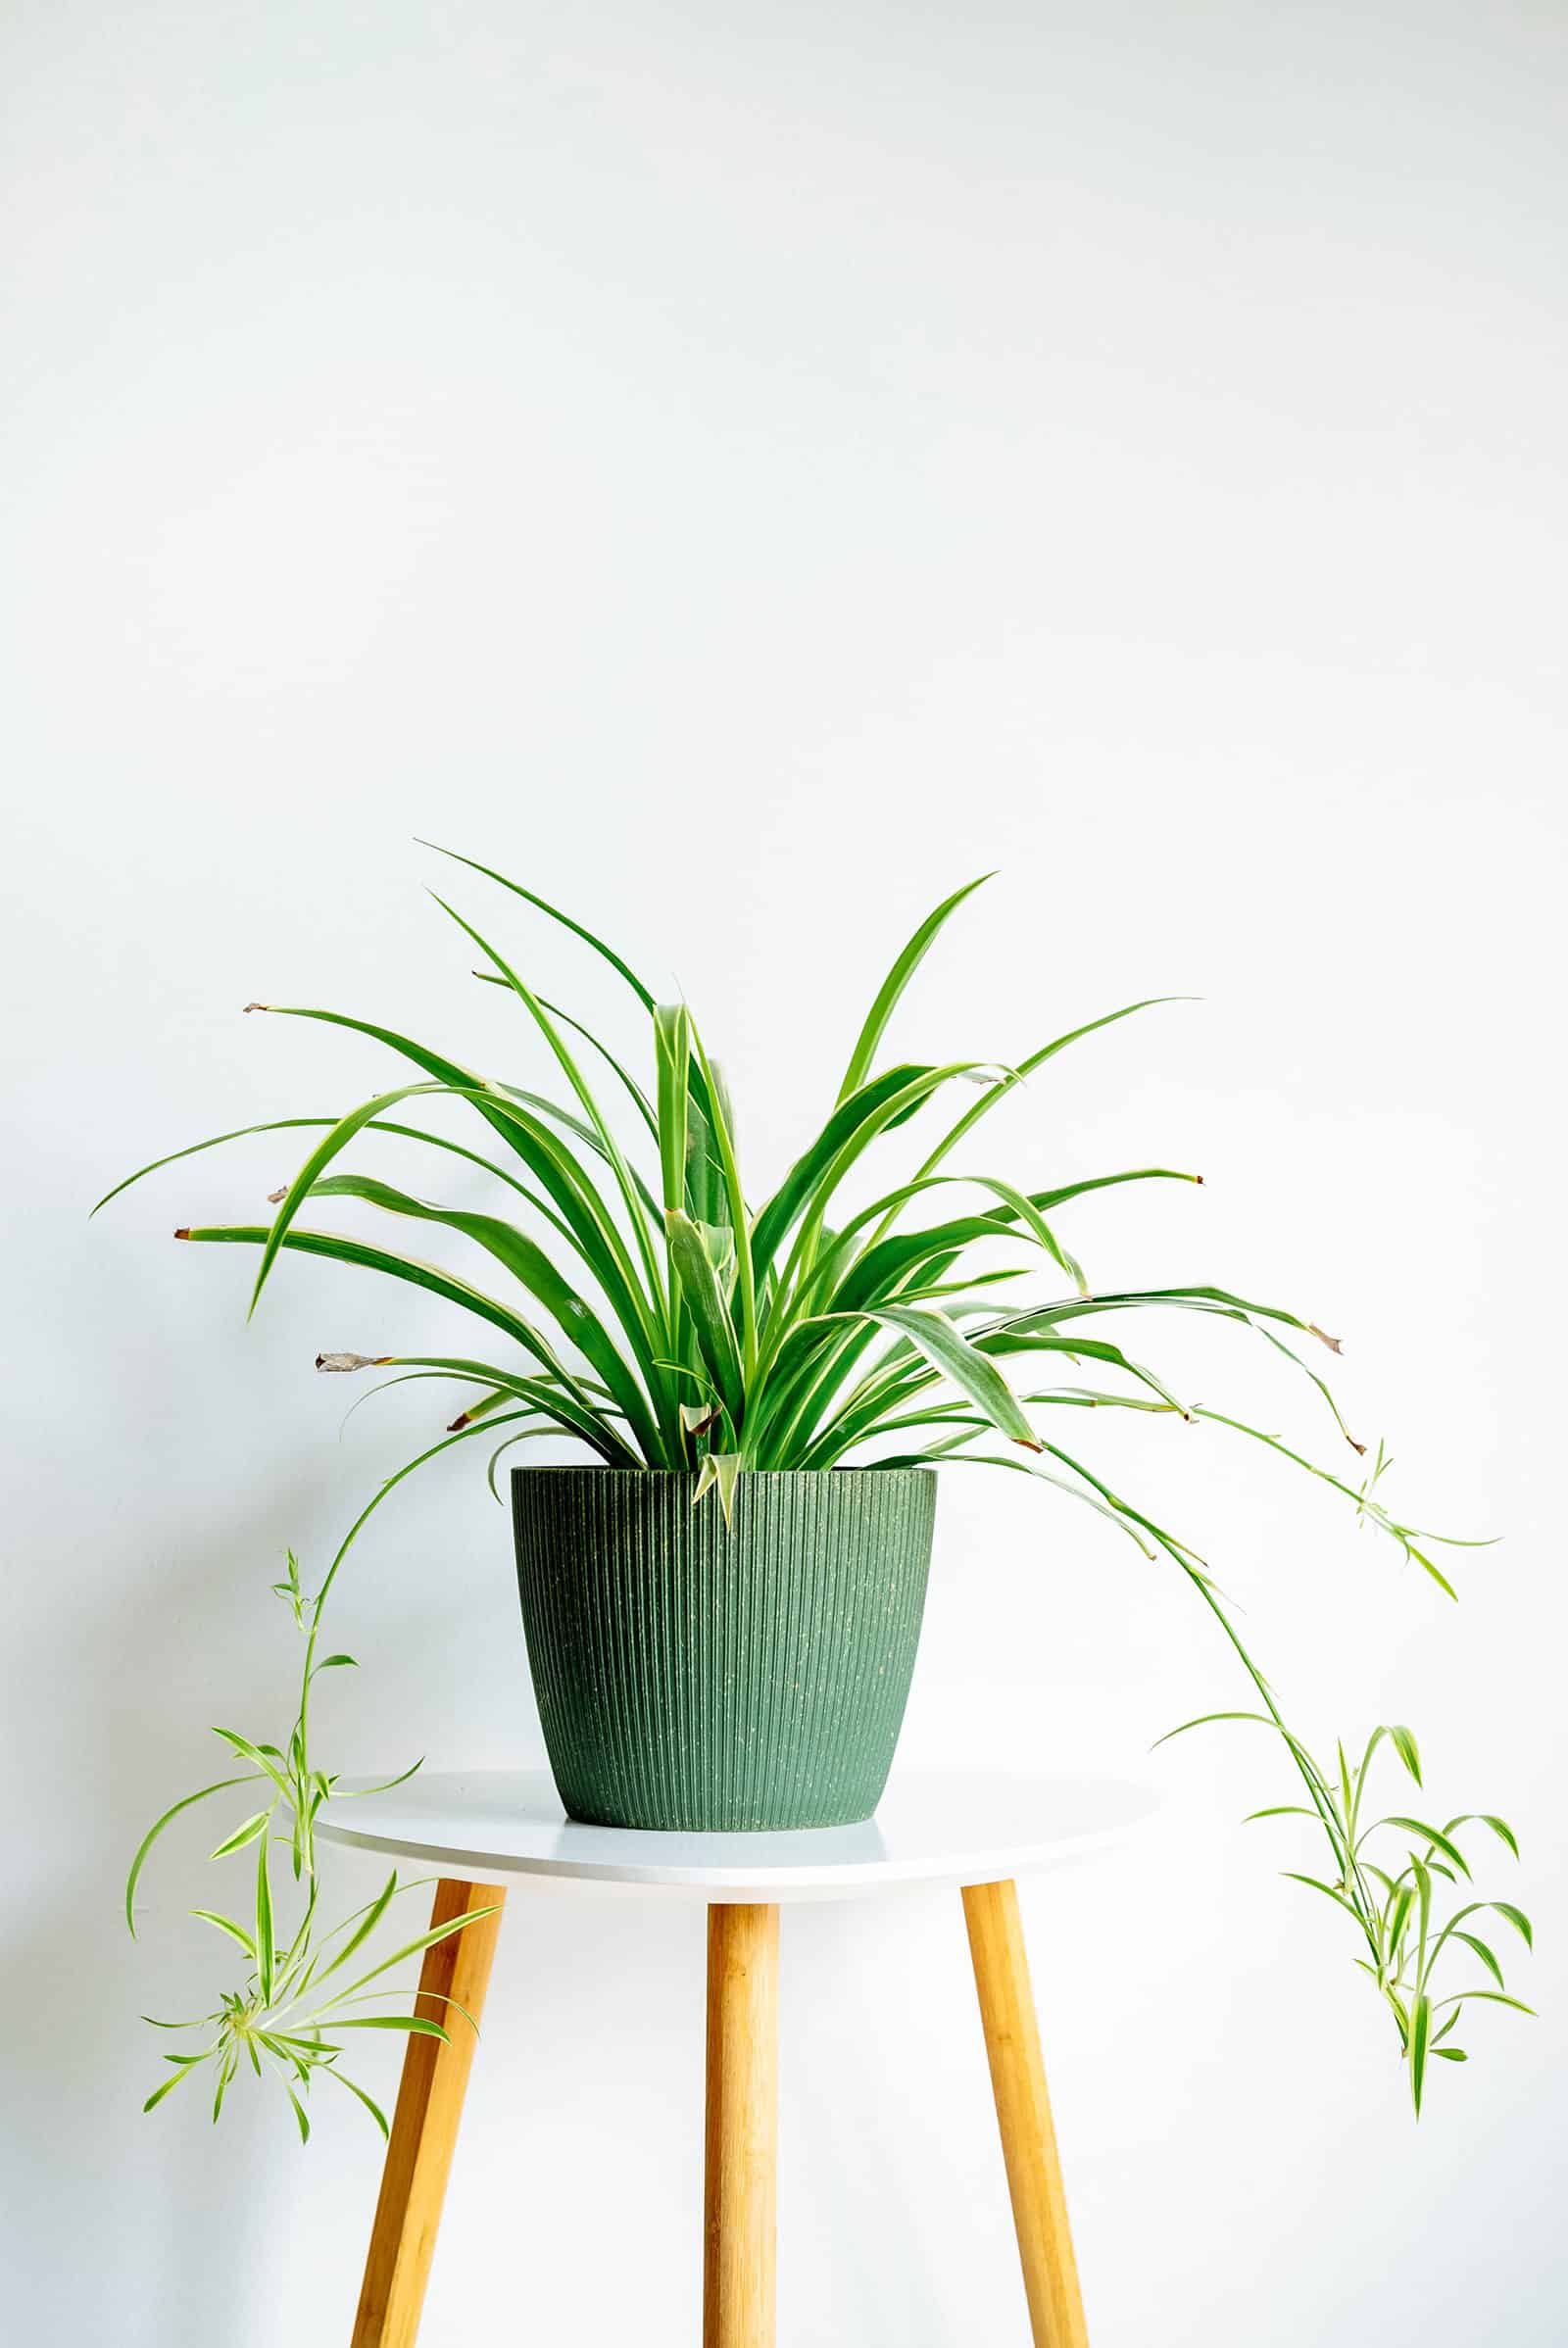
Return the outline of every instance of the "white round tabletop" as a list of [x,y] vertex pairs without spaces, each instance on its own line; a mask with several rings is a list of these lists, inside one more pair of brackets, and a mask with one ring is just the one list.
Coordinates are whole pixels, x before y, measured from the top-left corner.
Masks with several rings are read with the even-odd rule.
[[326,1840],[425,1864],[448,1876],[490,1883],[535,1882],[662,1890],[718,1904],[768,1904],[860,1896],[913,1884],[959,1886],[1010,1878],[1082,1856],[1118,1840],[1156,1807],[1149,1788],[1100,1778],[1043,1780],[997,1774],[927,1773],[896,1771],[873,1820],[851,1827],[802,1831],[719,1834],[629,1830],[568,1820],[546,1771],[419,1775],[389,1791],[358,1794],[349,1779],[319,1816],[316,1832]]

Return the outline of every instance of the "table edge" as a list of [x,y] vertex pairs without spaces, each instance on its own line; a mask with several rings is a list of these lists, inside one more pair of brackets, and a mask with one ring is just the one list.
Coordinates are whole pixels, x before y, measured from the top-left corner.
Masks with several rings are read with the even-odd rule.
[[715,1904],[783,1904],[860,1897],[923,1886],[956,1888],[1065,1866],[1116,1846],[1153,1815],[1158,1806],[1153,1789],[1130,1779],[1112,1781],[1137,1803],[1124,1818],[1075,1834],[1030,1841],[982,1842],[962,1855],[828,1859],[751,1867],[731,1862],[711,1866],[510,1853],[373,1832],[322,1817],[316,1827],[318,1837],[334,1845],[426,1865],[442,1876],[490,1883],[654,1892]]

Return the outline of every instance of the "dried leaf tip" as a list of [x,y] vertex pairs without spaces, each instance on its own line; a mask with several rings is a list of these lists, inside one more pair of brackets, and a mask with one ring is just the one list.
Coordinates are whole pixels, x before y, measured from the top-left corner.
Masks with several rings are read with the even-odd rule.
[[451,1433],[458,1433],[465,1429],[470,1422],[470,1414],[464,1410],[452,1422],[448,1423],[446,1432]]
[[190,1227],[180,1227],[175,1229],[173,1235],[176,1240],[188,1240],[190,1236]]
[[277,1204],[283,1200],[287,1194],[287,1186],[283,1186],[267,1195],[267,1203]]
[[249,1013],[255,1011],[268,1011],[272,1006],[258,1001],[247,1002],[243,1008],[243,1013]]
[[380,1366],[392,1358],[368,1356],[355,1352],[321,1352],[316,1357],[315,1366],[318,1372],[337,1373],[353,1372],[368,1366]]
[[1315,1324],[1308,1322],[1307,1330],[1337,1355],[1342,1354],[1344,1349],[1341,1341],[1329,1335]]

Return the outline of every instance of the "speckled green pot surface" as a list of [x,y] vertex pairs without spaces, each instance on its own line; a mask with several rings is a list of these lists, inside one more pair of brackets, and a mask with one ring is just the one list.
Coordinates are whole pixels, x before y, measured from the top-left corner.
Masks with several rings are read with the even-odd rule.
[[521,1609],[536,1698],[557,1788],[569,1815],[591,1823],[693,1831],[753,1831],[838,1826],[869,1818],[886,1785],[906,1707],[924,1609],[937,1484],[931,1469],[756,1472],[738,1478],[732,1527],[725,1526],[715,1492],[693,1507],[696,1474],[585,1467],[514,1468],[512,1489]]

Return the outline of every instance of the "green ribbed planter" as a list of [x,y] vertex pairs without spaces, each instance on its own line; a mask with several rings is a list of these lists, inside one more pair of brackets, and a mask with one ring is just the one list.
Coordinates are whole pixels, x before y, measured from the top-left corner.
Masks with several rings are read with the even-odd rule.
[[903,1719],[919,1637],[931,1549],[936,1479],[931,1469],[743,1472],[729,1529],[713,1492],[693,1508],[693,1473],[564,1467],[514,1469],[512,1483],[520,1599],[533,1682],[553,1775],[568,1815],[591,1823],[693,1832],[834,1827],[869,1818],[884,1789]]

